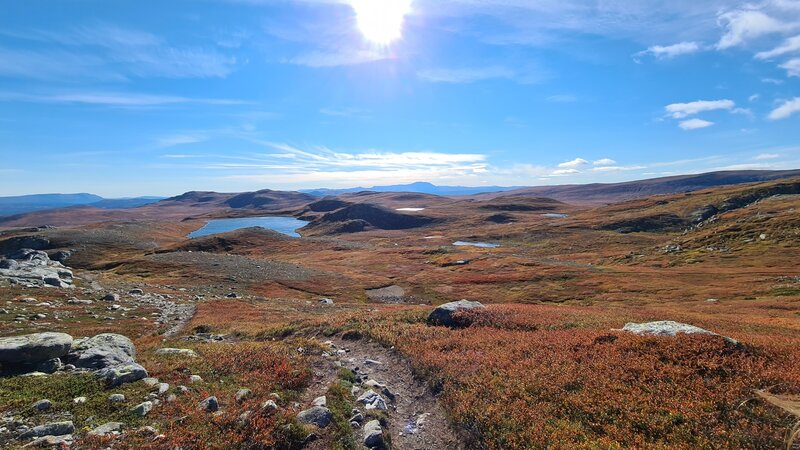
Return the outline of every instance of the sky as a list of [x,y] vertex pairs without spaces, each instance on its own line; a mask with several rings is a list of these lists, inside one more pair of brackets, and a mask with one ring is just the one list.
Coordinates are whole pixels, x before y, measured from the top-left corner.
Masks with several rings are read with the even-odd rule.
[[90,192],[109,197],[177,194],[191,190],[237,192],[246,190],[368,186],[427,181],[442,185],[543,185],[620,181],[716,170],[800,168],[800,0],[734,1],[724,0],[169,0],[4,1],[0,15],[0,195],[58,192]]

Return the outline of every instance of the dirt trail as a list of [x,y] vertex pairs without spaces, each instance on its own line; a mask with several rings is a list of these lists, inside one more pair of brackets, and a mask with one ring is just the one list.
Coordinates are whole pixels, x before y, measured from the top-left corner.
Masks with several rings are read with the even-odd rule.
[[[382,395],[388,407],[388,426],[384,428],[384,434],[391,436],[391,449],[396,450],[462,450],[468,448],[449,424],[444,410],[424,382],[414,377],[409,364],[398,352],[365,340],[349,341],[336,338],[330,340],[333,344],[332,352],[345,349],[346,353],[336,358],[320,360],[314,365],[316,377],[306,394],[309,400],[324,394],[328,386],[336,380],[339,364],[349,369],[355,369],[364,381],[373,380],[385,386],[396,397],[393,401],[377,387],[372,389]],[[360,444],[363,443],[362,426],[353,430],[355,440]],[[355,398],[371,388],[361,383]],[[364,405],[358,403],[356,407],[361,411],[365,411]]]

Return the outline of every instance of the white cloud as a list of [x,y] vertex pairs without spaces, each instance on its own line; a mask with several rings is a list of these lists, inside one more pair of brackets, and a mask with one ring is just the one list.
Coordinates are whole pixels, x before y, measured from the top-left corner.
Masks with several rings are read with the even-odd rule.
[[611,166],[617,163],[616,162],[616,161],[612,159],[608,158],[601,158],[603,159],[596,160],[591,163],[595,166]]
[[658,59],[667,59],[676,57],[682,55],[690,54],[699,52],[703,48],[696,42],[683,42],[666,46],[657,45],[652,46],[647,49],[636,54],[635,56],[638,57],[644,56],[649,54]]
[[552,176],[564,176],[569,175],[576,174],[580,173],[580,171],[576,169],[556,169],[558,170],[554,170],[549,174]]
[[763,153],[758,155],[753,158],[755,160],[769,160],[776,159],[780,158],[781,154],[769,153]]
[[692,130],[706,128],[715,124],[709,121],[704,120],[695,118],[695,119],[686,120],[679,123],[679,127],[684,130]]
[[715,110],[729,110],[735,108],[735,103],[730,100],[716,100],[712,101],[698,101],[686,103],[678,103],[667,105],[665,108],[666,112],[674,118],[679,119],[683,118],[703,112]]
[[781,85],[785,82],[783,80],[772,78],[762,78],[761,80],[763,83],[777,85]]
[[781,45],[771,50],[757,53],[755,57],[763,60],[770,59],[790,53],[792,53],[800,51],[800,35],[785,40]]
[[792,28],[790,26],[770,16],[761,10],[753,9],[740,9],[719,14],[718,22],[726,31],[717,44],[717,48],[721,50],[743,45],[748,41],[766,35],[779,32],[784,32]]
[[792,99],[784,101],[782,104],[770,112],[767,119],[774,120],[780,120],[785,119],[797,112],[800,112],[800,97],[796,97]]
[[559,168],[564,168],[575,169],[586,165],[590,163],[586,160],[582,158],[576,158],[576,159],[569,161],[563,162],[559,164],[558,165]]
[[160,147],[168,147],[196,143],[206,140],[206,137],[201,135],[195,134],[178,134],[176,135],[165,136],[157,139],[157,145]]
[[791,77],[800,77],[800,58],[794,58],[779,66],[787,71],[787,75]]
[[755,102],[759,100],[760,98],[760,94],[752,94],[748,99],[749,102]]

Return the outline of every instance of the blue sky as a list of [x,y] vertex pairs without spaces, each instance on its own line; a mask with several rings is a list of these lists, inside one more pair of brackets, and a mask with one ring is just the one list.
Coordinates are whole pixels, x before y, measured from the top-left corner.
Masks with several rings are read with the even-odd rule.
[[4,2],[0,23],[0,195],[85,191],[107,196],[171,195],[190,190],[228,191],[363,186],[423,181],[446,185],[533,185],[615,181],[724,169],[776,169],[800,167],[800,0],[774,0],[765,2],[616,0],[317,0],[51,1]]

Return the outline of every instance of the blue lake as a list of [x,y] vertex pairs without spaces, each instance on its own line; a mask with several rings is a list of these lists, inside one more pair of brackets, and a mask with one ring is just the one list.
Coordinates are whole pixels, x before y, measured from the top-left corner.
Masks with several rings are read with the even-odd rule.
[[483,248],[495,248],[500,247],[500,245],[491,243],[479,242],[456,241],[452,244],[455,246],[471,246]]
[[269,217],[258,217],[215,219],[211,220],[201,228],[189,234],[188,238],[195,238],[215,234],[233,231],[240,229],[252,227],[259,227],[272,230],[293,237],[301,237],[296,231],[309,223],[292,217],[274,216]]

